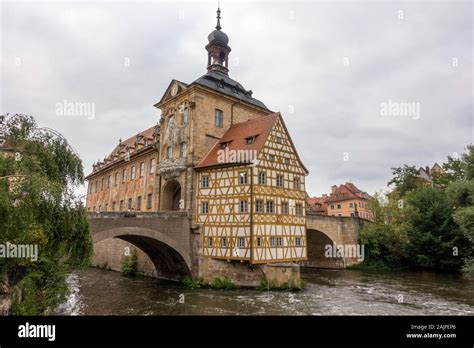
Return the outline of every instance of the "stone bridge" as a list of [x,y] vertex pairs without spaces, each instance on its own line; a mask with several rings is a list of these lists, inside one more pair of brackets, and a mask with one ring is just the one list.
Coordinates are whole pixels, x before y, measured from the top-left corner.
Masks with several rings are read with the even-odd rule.
[[[124,256],[124,246],[132,244],[136,247],[149,265],[150,274],[160,278],[176,280],[185,275],[196,276],[207,269],[212,270],[207,264],[213,260],[204,260],[199,251],[200,235],[191,229],[191,216],[186,212],[169,211],[165,212],[141,213],[88,213],[88,219],[95,252],[94,259],[97,266],[106,261],[113,270],[120,270],[121,262]],[[359,229],[364,220],[358,218],[325,216],[321,215],[307,215],[308,260],[301,263],[301,266],[323,268],[343,268],[358,262],[356,257],[325,257],[326,245],[356,246],[358,242]],[[239,271],[234,264],[231,268],[236,272],[245,272],[243,268]],[[119,240],[130,243],[124,243]]]
[[[311,214],[307,214],[306,218],[308,249],[308,260],[300,264],[303,266],[321,268],[331,268],[340,269],[360,262],[357,257],[357,250],[359,231],[361,226],[369,221],[355,217],[341,217]],[[327,257],[326,253],[328,246],[334,247],[341,246],[355,257],[344,257],[346,254],[339,258],[336,252],[330,254],[333,257]]]
[[[184,275],[192,275],[194,267],[193,260],[192,236],[190,228],[190,218],[186,212],[156,212],[154,213],[133,214],[121,213],[88,213],[88,219],[94,247],[102,241],[117,238],[130,243],[147,255],[151,261],[160,278],[176,279]],[[123,253],[123,250],[101,250],[109,256],[119,253]],[[113,244],[107,244],[106,248],[113,249]]]

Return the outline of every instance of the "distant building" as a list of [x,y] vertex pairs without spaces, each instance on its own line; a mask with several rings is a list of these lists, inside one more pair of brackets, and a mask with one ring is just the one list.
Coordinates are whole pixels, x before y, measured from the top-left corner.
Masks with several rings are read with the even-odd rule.
[[338,185],[333,185],[331,188],[331,193],[329,195],[324,195],[320,197],[307,198],[307,213],[318,214],[333,216],[350,217],[358,217],[370,220],[373,220],[373,216],[368,207],[368,201],[370,197],[367,193],[359,189],[353,183],[347,182],[344,184]]
[[427,165],[425,168],[421,167],[419,168],[418,173],[419,177],[428,182],[431,183],[433,182],[433,174],[438,173],[444,173],[444,171],[442,167],[436,163],[431,167],[431,170]]
[[312,214],[327,215],[327,207],[326,200],[328,199],[328,195],[323,193],[322,197],[309,197],[307,200],[307,208],[306,206],[307,213]]

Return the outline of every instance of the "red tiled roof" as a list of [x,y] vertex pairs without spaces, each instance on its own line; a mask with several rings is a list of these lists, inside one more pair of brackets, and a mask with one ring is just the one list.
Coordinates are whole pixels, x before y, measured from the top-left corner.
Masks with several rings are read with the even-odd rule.
[[[136,135],[130,137],[123,141],[122,139],[122,143],[123,149],[125,149],[128,145],[131,149],[135,147],[134,146],[136,139]],[[138,133],[139,134],[146,137],[148,139],[153,139],[153,134],[155,130],[155,126],[153,126],[143,131]],[[107,159],[113,159],[113,156],[117,153],[118,149],[118,144],[113,150],[107,157]],[[159,126],[158,128],[158,134],[159,132]]]
[[325,213],[327,208],[326,199],[329,197],[309,197],[311,198],[307,198],[307,212],[312,213]]
[[[115,156],[118,155],[118,144],[109,155],[105,157],[103,161],[101,161],[99,167],[93,166],[93,170],[90,174],[86,176],[86,179],[95,174],[101,171],[106,168],[109,168],[116,160]],[[136,138],[136,135],[126,139],[125,141],[122,141],[122,153],[125,153],[127,145],[128,147],[129,145],[130,151],[134,150]],[[138,134],[147,138],[148,144],[153,140],[153,135],[156,125],[151,127],[138,133]],[[143,147],[144,143],[143,137],[140,141],[140,143]],[[158,125],[157,129],[159,135],[160,130]]]
[[353,183],[348,182],[347,181],[344,185],[352,192],[356,194],[361,193],[362,191],[356,187]]
[[311,197],[307,199],[307,203],[312,205],[317,203],[322,204],[326,202],[327,197]]
[[345,200],[358,198],[367,199],[366,194],[368,197],[367,193],[362,191],[358,188],[352,183],[348,182],[345,182],[347,183],[341,185],[336,189],[334,193],[331,193],[329,197],[326,200],[326,202],[330,202],[343,201]]
[[[230,127],[221,139],[220,138],[207,154],[195,168],[200,168],[225,164],[218,161],[218,151],[221,150],[221,144],[228,143],[228,151],[235,150],[254,150],[258,153],[262,148],[273,126],[280,115],[278,112],[244,122],[237,123]],[[250,137],[255,137],[252,144],[248,144],[246,139]]]

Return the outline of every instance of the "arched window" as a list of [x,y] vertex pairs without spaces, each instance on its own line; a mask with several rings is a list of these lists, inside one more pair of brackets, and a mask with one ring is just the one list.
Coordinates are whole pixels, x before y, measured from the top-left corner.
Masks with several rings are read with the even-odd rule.
[[153,174],[154,174],[155,170],[155,158],[152,158],[150,161],[150,172],[148,173]]
[[186,158],[186,142],[182,142],[181,145],[180,152],[181,158]]
[[169,145],[166,149],[166,157],[167,159],[171,159],[173,154],[172,153],[172,147],[170,146]]
[[186,107],[184,107],[182,111],[182,116],[181,120],[183,125],[187,124],[188,122],[188,110],[190,110]]
[[221,128],[223,127],[223,111],[218,109],[215,109],[215,126]]

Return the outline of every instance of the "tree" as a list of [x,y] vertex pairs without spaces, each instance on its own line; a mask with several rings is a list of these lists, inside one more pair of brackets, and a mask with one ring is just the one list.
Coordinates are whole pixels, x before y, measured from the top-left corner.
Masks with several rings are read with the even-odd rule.
[[474,179],[474,144],[473,146],[472,144],[467,146],[467,153],[463,154],[462,158],[464,163],[464,168],[465,176],[466,180],[470,180]]
[[470,242],[453,219],[453,207],[444,190],[430,187],[422,187],[410,192],[407,196],[406,218],[409,225],[408,236],[410,242],[407,246],[406,250],[409,258],[414,265],[431,268],[442,269],[459,270],[467,259],[471,256],[472,251],[472,247]]
[[395,185],[395,189],[402,197],[408,192],[417,188],[423,185],[424,181],[419,177],[418,170],[413,166],[404,165],[403,167],[391,168],[392,170],[393,178],[388,182],[387,186]]
[[435,172],[432,174],[433,178],[433,182],[435,186],[441,187],[445,187],[451,183],[456,181],[460,181],[465,179],[466,174],[465,173],[465,163],[462,158],[454,158],[448,155],[448,162],[442,164],[443,172]]
[[369,197],[368,204],[368,210],[371,212],[374,219],[374,222],[384,222],[384,198],[382,192],[376,192],[375,194]]
[[[448,198],[452,205],[454,210],[453,217],[454,221],[461,230],[473,246],[474,244],[474,181],[473,179],[465,181],[457,181],[450,184],[446,190]],[[466,260],[463,271],[474,275],[474,258]]]
[[404,204],[399,193],[397,191],[384,195],[381,193],[375,193],[369,200],[368,207],[374,217],[374,222],[365,224],[362,227],[359,236],[359,243],[365,247],[365,256],[364,265],[358,267],[365,268],[385,269],[390,268],[400,268],[406,266],[406,257],[404,254],[404,250],[408,242],[406,218],[404,216],[403,208]]
[[12,310],[13,314],[43,315],[50,313],[63,298],[66,292],[65,278],[67,265],[80,266],[88,264],[93,249],[85,210],[81,202],[73,193],[74,186],[83,183],[84,178],[81,160],[70,148],[64,139],[49,132],[39,131],[33,117],[19,114],[12,115],[5,115],[5,143],[0,148],[0,232],[0,244],[4,245],[8,242],[17,245],[37,245],[39,251],[38,260],[13,258],[0,258],[0,281],[10,294],[16,292],[21,294],[21,300],[13,303]]
[[456,209],[470,206],[474,205],[474,180],[470,180],[468,181],[457,181],[452,183],[447,187],[446,192],[447,196],[451,203]]
[[474,243],[474,146],[468,145],[468,152],[457,159],[448,156],[448,162],[443,164],[444,173],[434,173],[434,186],[427,185],[419,176],[415,166],[405,166],[397,168],[392,168],[394,177],[388,184],[396,186],[394,190],[387,194],[388,201],[378,196],[368,204],[376,218],[374,224],[363,226],[360,233],[360,242],[366,246],[366,259],[369,264],[378,267],[387,267],[410,266],[470,272],[474,273],[473,247]]

